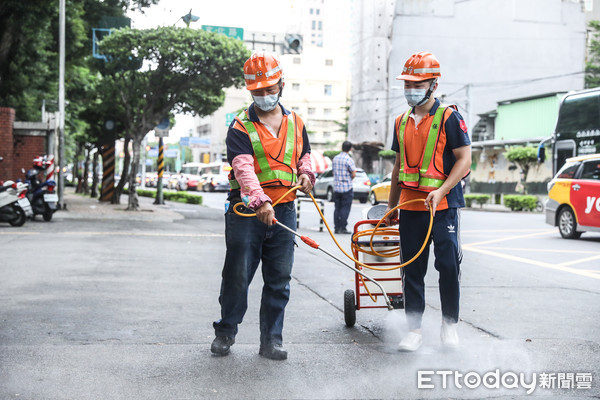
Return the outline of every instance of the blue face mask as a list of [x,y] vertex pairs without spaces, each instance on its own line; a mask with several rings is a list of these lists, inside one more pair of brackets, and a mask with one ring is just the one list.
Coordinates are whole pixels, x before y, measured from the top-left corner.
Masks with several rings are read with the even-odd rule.
[[413,107],[419,105],[424,101],[422,100],[426,100],[425,97],[427,93],[427,89],[405,89],[404,94],[409,106]]
[[260,109],[265,112],[269,112],[273,110],[277,107],[279,100],[279,93],[271,95],[263,96],[252,96],[254,100],[255,105]]

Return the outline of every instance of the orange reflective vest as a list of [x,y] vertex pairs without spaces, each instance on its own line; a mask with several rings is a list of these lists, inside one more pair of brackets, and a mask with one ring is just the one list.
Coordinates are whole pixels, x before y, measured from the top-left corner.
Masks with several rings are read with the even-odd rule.
[[397,119],[397,136],[399,147],[400,164],[399,169],[398,181],[402,187],[425,192],[430,192],[437,189],[442,186],[447,177],[443,170],[443,159],[444,145],[439,145],[443,119],[446,109],[451,111],[449,107],[443,106],[439,106],[435,113],[421,157],[418,165],[412,166],[408,165],[404,143],[405,130],[408,119],[412,109],[408,110],[402,117]]
[[[302,123],[296,123],[296,116],[292,111],[287,117],[287,129],[285,133],[285,138],[274,139],[271,133],[261,124],[256,124],[249,120],[247,114],[244,110],[236,118],[237,122],[243,126],[250,139],[253,150],[255,171],[262,188],[278,186],[290,187],[294,186],[297,180],[297,166],[303,145],[302,134]],[[231,189],[239,189],[240,185],[235,179],[231,179],[230,172],[230,181]]]

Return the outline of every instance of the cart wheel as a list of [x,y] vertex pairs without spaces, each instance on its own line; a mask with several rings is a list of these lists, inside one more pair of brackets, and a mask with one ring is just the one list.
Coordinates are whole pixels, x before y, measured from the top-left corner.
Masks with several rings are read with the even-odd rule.
[[356,320],[356,311],[355,294],[353,290],[349,289],[344,292],[344,314],[345,322],[347,327],[354,327]]

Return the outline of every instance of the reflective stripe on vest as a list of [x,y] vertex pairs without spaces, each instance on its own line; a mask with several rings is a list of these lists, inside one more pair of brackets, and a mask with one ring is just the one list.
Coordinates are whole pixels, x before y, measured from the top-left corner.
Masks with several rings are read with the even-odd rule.
[[[247,117],[244,110],[237,116],[242,122],[248,133],[253,149],[255,158],[259,165],[261,172],[256,174],[261,184],[271,181],[278,181],[289,182],[291,186],[296,182],[297,178],[295,173],[279,170],[272,170],[268,161],[258,133],[253,123]],[[288,117],[288,124],[286,142],[286,150],[284,155],[283,164],[291,167],[295,141],[295,127],[291,113]],[[240,186],[236,179],[230,181],[231,189],[239,189]]]
[[405,158],[404,139],[405,127],[412,109],[406,112],[402,118],[398,130],[398,139],[400,154],[400,161],[398,181],[403,182],[408,186],[419,188],[437,188],[441,187],[445,180],[429,177],[427,176],[427,172],[434,161],[434,156],[435,146],[441,127],[442,120],[446,107],[439,106],[434,116],[428,135],[421,162],[420,169],[410,168],[412,171],[407,171],[407,163]]

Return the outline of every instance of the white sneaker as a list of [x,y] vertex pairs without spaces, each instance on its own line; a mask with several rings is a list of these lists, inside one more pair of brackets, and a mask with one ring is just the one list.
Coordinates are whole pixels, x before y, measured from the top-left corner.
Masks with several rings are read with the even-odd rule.
[[422,334],[412,331],[411,331],[400,341],[398,348],[399,351],[412,352],[417,350],[421,347],[422,343]]
[[456,329],[457,323],[448,322],[444,320],[441,327],[441,333],[440,333],[442,345],[451,348],[457,348],[459,345],[459,339],[458,334]]

